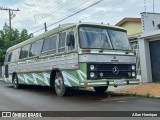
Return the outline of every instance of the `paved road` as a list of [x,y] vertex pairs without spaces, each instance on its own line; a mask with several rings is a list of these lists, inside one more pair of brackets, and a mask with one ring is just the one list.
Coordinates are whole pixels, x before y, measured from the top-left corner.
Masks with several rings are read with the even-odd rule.
[[26,86],[22,89],[14,89],[11,85],[7,84],[2,81],[0,81],[0,111],[32,111],[83,111],[144,111],[142,110],[149,111],[160,111],[160,99],[156,99],[139,97],[129,96],[119,95],[113,94],[109,92],[103,95],[97,95],[94,91],[74,90],[73,96],[63,97],[57,97],[53,89],[46,87],[26,87]]

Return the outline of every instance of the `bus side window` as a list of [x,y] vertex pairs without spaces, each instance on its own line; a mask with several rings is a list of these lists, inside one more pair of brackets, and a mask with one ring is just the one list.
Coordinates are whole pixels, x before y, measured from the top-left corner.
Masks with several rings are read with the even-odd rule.
[[41,54],[43,55],[47,55],[47,51],[49,50],[50,42],[50,37],[46,38],[45,38],[43,43],[42,52]]
[[5,61],[8,62],[15,62],[19,60],[19,54],[20,48],[13,50],[12,52],[8,53],[7,54]]
[[34,56],[39,56],[42,48],[42,44],[43,42],[44,41],[40,40],[38,41],[37,41],[33,43],[32,43],[30,52],[29,56],[31,57]]
[[59,37],[58,48],[58,52],[64,52],[65,50],[65,42],[66,36],[66,32],[62,32],[64,33],[59,33]]
[[11,51],[8,55],[7,61],[10,62],[11,62],[12,53]]
[[75,49],[75,42],[74,31],[70,31],[67,36],[66,44],[68,47],[68,51],[71,51]]
[[56,47],[57,39],[57,35],[53,35],[55,36],[51,36],[50,43],[50,47],[49,47],[51,51],[51,55],[52,54],[56,53]]
[[6,53],[5,56],[5,62],[8,62],[8,57],[9,53]]
[[21,59],[26,58],[27,58],[29,53],[30,47],[32,45],[29,44],[27,45],[22,48],[21,49],[19,58]]
[[42,52],[45,52],[49,50],[50,42],[50,37],[46,38],[45,37],[42,49]]
[[40,40],[36,42],[35,55],[38,56],[39,56],[42,48],[43,40]]
[[9,62],[9,55],[12,53],[6,53],[5,58],[5,62]]
[[35,56],[35,53],[34,53],[36,45],[35,43],[32,43],[29,55],[29,57]]

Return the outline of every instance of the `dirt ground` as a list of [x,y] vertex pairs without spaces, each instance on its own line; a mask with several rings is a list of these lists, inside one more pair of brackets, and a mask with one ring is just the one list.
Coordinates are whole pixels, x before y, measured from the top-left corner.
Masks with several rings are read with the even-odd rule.
[[145,83],[143,84],[137,85],[128,87],[126,88],[120,89],[116,92],[128,94],[139,95],[149,97],[156,97],[160,98],[160,83]]

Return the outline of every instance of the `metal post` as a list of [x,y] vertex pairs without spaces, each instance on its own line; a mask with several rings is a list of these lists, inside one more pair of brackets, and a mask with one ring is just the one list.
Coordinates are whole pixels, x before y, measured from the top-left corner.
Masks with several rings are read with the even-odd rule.
[[153,14],[154,12],[154,0],[153,1]]
[[9,9],[9,27],[11,31],[11,9]]
[[45,29],[45,33],[47,30],[47,26],[45,21],[44,25]]

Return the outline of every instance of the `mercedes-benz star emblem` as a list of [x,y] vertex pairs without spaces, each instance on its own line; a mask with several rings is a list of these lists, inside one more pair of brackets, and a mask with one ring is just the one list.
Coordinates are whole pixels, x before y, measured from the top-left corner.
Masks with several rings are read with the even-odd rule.
[[116,66],[114,67],[113,67],[112,71],[113,69],[113,74],[118,74],[119,72],[118,66],[117,68]]

